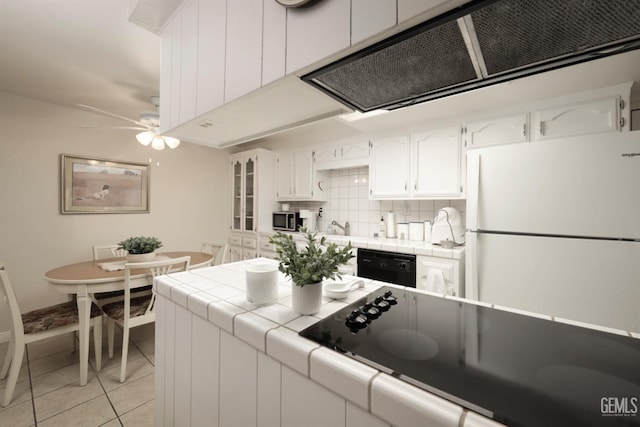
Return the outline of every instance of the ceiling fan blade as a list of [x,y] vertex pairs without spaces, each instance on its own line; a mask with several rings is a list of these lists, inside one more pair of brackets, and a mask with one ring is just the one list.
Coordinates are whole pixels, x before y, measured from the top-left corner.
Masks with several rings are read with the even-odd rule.
[[134,130],[147,131],[151,130],[151,127],[144,127],[124,126],[77,126],[80,128],[102,128],[106,129],[125,130]]
[[128,121],[137,125],[142,126],[147,126],[145,123],[122,116],[103,110],[88,105],[82,104],[78,104],[78,106],[104,115],[123,120]]

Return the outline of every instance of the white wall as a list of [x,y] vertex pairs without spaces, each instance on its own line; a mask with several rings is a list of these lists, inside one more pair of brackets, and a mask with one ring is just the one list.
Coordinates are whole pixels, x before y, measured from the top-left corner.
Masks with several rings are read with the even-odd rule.
[[[159,152],[140,145],[135,139],[135,131],[92,129],[80,129],[79,125],[105,123],[105,119],[90,113],[0,93],[0,201],[0,259],[7,267],[23,312],[66,300],[67,296],[57,292],[42,278],[45,272],[58,266],[92,259],[92,245],[115,243],[132,235],[150,235],[158,237],[164,244],[163,250],[198,250],[202,241],[227,241],[230,204],[228,161],[229,152],[186,143],[174,150]],[[60,153],[135,162],[153,161],[150,171],[150,214],[110,214],[60,215]],[[0,307],[0,335],[9,329],[6,308]]]

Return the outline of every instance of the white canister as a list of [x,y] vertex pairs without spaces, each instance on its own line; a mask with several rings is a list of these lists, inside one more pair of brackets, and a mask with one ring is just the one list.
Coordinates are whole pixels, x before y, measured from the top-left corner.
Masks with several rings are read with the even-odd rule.
[[424,241],[427,242],[431,242],[431,222],[429,221],[424,221]]
[[387,215],[386,233],[386,237],[389,238],[395,238],[396,236],[396,224],[395,215],[394,213],[390,211]]
[[407,223],[398,223],[397,226],[397,231],[398,239],[403,240],[408,240],[409,238],[409,224]]
[[410,222],[409,225],[409,240],[416,241],[423,241],[424,239],[424,223],[422,222]]
[[259,264],[249,265],[246,269],[246,298],[248,302],[258,305],[268,305],[276,302],[278,295],[278,287],[277,283],[278,277],[278,269],[277,265],[267,264]]

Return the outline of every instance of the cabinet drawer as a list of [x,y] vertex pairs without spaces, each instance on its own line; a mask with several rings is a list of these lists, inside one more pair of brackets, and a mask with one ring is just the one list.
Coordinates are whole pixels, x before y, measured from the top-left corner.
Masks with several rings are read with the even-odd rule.
[[243,249],[242,252],[242,258],[243,260],[247,260],[257,258],[257,253],[255,250],[249,249]]
[[253,249],[257,248],[257,243],[255,238],[245,237],[242,240],[242,246],[245,248],[253,248]]
[[238,246],[242,246],[243,240],[241,236],[237,236],[231,235],[229,238],[229,244],[231,245]]
[[269,241],[270,240],[261,238],[260,241],[260,249],[261,253],[265,251],[270,252],[276,252],[276,249],[274,244],[269,243]]

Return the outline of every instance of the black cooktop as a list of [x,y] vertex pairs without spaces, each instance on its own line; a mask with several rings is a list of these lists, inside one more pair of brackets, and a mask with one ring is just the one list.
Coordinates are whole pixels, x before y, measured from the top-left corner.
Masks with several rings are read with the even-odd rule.
[[516,426],[640,426],[640,339],[607,333],[443,298],[436,297],[396,288],[384,287],[379,290],[300,332],[301,335],[504,424]]

